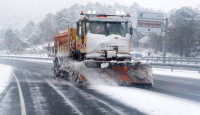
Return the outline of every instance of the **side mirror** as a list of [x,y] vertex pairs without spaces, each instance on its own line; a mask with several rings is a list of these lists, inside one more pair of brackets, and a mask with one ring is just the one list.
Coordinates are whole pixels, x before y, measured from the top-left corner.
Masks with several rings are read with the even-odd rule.
[[133,28],[131,26],[129,29],[129,34],[132,35],[133,35]]

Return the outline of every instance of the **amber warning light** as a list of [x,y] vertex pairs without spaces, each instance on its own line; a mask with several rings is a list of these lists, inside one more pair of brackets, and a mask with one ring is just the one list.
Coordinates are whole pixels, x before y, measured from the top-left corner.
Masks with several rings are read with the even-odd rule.
[[81,15],[84,15],[84,11],[82,9],[81,11]]
[[130,12],[129,13],[128,11],[127,16],[130,17]]

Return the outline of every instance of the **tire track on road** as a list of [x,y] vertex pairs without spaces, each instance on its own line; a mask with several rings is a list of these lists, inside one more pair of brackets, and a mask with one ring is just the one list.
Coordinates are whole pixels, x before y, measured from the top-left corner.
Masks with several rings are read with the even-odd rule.
[[49,111],[47,110],[48,106],[46,103],[46,99],[42,94],[42,92],[38,84],[38,83],[42,83],[40,82],[32,82],[32,79],[30,82],[29,78],[34,78],[35,80],[38,76],[41,80],[41,76],[40,74],[35,72],[31,72],[28,70],[24,69],[23,71],[23,75],[24,75],[26,81],[27,81],[30,91],[31,100],[32,100],[35,113],[36,114],[41,115],[45,115],[49,114]]

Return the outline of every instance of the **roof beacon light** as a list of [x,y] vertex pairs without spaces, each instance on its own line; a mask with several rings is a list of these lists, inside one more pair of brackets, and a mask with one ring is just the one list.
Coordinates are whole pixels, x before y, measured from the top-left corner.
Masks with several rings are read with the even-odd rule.
[[127,16],[130,17],[130,12],[127,12]]
[[82,9],[81,11],[81,15],[84,15],[84,11]]

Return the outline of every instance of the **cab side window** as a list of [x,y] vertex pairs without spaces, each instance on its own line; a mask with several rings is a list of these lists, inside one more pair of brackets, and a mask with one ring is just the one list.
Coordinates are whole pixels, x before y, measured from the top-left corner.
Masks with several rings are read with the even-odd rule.
[[77,25],[76,29],[77,27],[77,33],[76,33],[78,37],[79,35],[79,22],[76,22],[76,27]]
[[78,35],[81,39],[82,38],[84,37],[83,28],[83,21],[80,21],[76,23],[77,25],[77,37]]
[[82,34],[82,25],[80,21],[79,23],[79,36],[83,35]]

